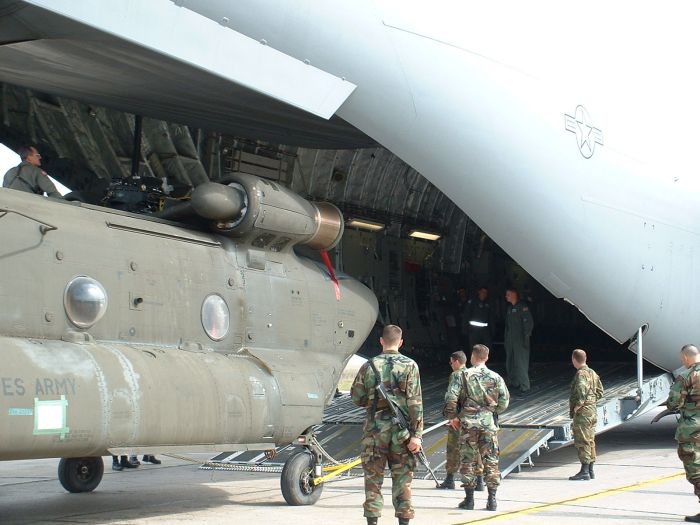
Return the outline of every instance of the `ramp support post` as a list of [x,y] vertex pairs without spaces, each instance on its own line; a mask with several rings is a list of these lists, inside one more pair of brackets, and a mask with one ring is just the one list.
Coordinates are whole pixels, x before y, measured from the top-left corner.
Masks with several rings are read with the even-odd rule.
[[637,337],[637,379],[638,387],[637,391],[640,405],[642,403],[643,387],[643,326],[640,326]]

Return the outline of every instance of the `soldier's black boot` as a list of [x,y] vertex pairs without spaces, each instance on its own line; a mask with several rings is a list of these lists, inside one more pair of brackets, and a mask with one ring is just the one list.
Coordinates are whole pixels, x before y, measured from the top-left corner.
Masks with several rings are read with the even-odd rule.
[[138,468],[139,465],[132,462],[126,457],[128,456],[121,456],[121,459],[120,464],[122,468]]
[[454,474],[450,473],[448,473],[446,477],[442,483],[438,486],[438,488],[443,489],[455,489],[454,476]]
[[408,518],[398,518],[398,521],[399,525],[409,525],[410,519]]
[[484,491],[485,488],[484,483],[483,476],[477,476],[476,481],[476,485],[475,490],[478,491]]
[[591,479],[589,471],[589,464],[582,463],[581,468],[579,472],[573,476],[569,477],[569,480],[589,480]]
[[496,511],[497,509],[497,502],[496,498],[497,488],[493,488],[489,487],[488,490],[488,498],[487,503],[486,510],[492,511]]
[[367,525],[378,525],[378,518],[376,517],[366,517],[367,523]]
[[594,464],[592,461],[589,465],[589,475],[590,479],[595,479],[594,468],[593,469]]
[[693,516],[687,516],[683,519],[687,522],[689,522],[700,523],[700,513]]
[[113,461],[112,464],[112,470],[119,471],[123,470],[124,467],[119,463],[119,460],[118,456],[112,456]]
[[465,487],[465,493],[466,497],[463,501],[459,503],[458,507],[462,509],[469,510],[474,510],[474,488]]
[[148,462],[154,464],[161,464],[162,462],[153,455],[144,455],[142,461],[144,462]]

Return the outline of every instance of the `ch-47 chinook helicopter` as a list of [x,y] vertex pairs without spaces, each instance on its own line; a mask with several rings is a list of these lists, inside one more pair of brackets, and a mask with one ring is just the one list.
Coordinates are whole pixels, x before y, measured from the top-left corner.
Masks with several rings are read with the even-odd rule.
[[[8,189],[0,189],[0,295],[4,305],[0,314],[0,342],[3,364],[0,374],[0,460],[60,457],[59,480],[71,492],[92,491],[101,481],[105,454],[156,453],[178,450],[263,450],[292,441],[319,420],[346,362],[367,336],[377,317],[377,302],[371,291],[356,281],[293,253],[297,243],[324,251],[339,242],[343,231],[342,213],[331,204],[309,202],[276,183],[248,175],[237,175],[224,184],[206,183],[195,188],[191,200],[172,207],[164,216],[197,221],[200,227],[73,202],[62,202]],[[312,456],[305,453],[292,461],[311,464]]]

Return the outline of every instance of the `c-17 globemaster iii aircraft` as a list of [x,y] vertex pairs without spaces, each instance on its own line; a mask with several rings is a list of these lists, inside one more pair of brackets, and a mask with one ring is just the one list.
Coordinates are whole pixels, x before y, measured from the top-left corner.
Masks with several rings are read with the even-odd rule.
[[[699,290],[696,124],[700,119],[700,79],[693,67],[700,44],[695,2],[676,2],[659,10],[655,3],[591,1],[575,9],[563,2],[541,3],[371,0],[317,2],[310,0],[183,0],[117,1],[98,6],[87,0],[0,1],[0,81],[126,111],[287,144],[353,148],[377,141],[416,169],[458,204],[481,228],[553,294],[572,303],[620,343],[644,331],[644,357],[667,371],[677,368],[680,345],[698,340]],[[115,325],[116,340],[130,340]],[[58,231],[45,232],[45,243]],[[310,330],[319,330],[310,317]]]

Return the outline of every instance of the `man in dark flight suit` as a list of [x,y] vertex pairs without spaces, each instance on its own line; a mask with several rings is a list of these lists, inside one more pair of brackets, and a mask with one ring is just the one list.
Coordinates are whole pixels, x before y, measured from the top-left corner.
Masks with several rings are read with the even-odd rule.
[[530,383],[528,374],[530,355],[530,338],[534,325],[534,321],[528,305],[519,299],[518,291],[510,287],[506,292],[506,300],[509,304],[506,311],[504,344],[506,353],[506,368],[508,385],[517,393],[527,393],[530,389]]
[[477,344],[482,344],[490,348],[492,347],[492,340],[493,320],[490,305],[488,299],[488,288],[481,286],[477,292],[477,298],[469,299],[466,304],[462,315],[463,329],[467,333],[469,342],[469,348],[473,348]]

